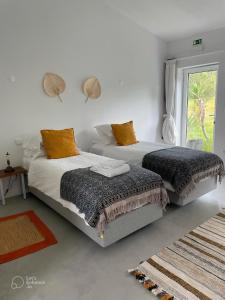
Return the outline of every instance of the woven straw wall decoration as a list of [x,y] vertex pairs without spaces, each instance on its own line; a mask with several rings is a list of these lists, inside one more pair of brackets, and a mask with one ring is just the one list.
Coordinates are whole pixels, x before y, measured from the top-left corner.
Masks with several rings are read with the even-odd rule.
[[84,82],[83,87],[83,92],[86,97],[86,102],[87,102],[89,98],[94,100],[95,99],[99,98],[101,95],[101,86],[99,80],[95,77],[94,76],[89,78]]
[[57,96],[60,100],[62,103],[63,101],[61,97],[60,94],[64,92],[65,88],[65,82],[61,77],[56,74],[51,73],[47,73],[44,75],[43,82],[43,89],[46,94],[51,97],[53,97]]

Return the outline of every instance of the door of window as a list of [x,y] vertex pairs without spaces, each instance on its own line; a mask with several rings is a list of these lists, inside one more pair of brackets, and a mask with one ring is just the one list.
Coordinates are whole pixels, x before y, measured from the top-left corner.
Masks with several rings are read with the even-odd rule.
[[216,111],[217,83],[218,65],[213,65],[209,66],[195,67],[184,70],[183,100],[182,103],[182,120],[181,137],[182,145],[185,146],[210,152],[213,152],[214,146],[215,111]]

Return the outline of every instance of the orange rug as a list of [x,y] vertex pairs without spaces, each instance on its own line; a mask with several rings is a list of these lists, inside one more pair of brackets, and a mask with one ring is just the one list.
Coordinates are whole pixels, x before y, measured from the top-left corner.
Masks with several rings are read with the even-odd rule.
[[52,233],[33,211],[28,211],[21,213],[1,218],[0,219],[0,264],[4,263],[35,252],[40,250],[49,246],[57,243],[57,241]]

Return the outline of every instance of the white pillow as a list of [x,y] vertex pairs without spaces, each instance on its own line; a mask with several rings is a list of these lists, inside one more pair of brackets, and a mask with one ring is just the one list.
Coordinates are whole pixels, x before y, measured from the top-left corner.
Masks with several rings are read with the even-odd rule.
[[24,157],[27,158],[36,158],[40,156],[45,156],[44,150],[42,146],[41,145],[41,137],[39,136],[28,136],[23,139],[23,143],[22,148],[23,146]]
[[105,145],[111,144],[115,144],[115,139],[112,131],[111,124],[105,124],[101,125],[95,126],[95,128],[97,132],[97,133],[101,139],[102,143],[107,144]]

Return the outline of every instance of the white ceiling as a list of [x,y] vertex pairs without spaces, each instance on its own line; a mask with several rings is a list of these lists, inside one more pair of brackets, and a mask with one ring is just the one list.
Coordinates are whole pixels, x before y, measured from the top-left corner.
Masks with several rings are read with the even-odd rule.
[[220,28],[225,27],[225,0],[106,0],[110,5],[134,21],[154,34],[167,41],[171,41],[191,36],[196,34],[205,32]]

